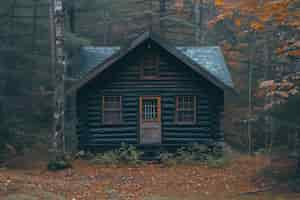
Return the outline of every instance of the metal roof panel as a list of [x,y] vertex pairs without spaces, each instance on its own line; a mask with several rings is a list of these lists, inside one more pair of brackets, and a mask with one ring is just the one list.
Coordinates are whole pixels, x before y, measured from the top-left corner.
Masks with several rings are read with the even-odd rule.
[[[200,67],[208,72],[223,83],[233,89],[234,85],[230,73],[228,69],[221,49],[217,46],[213,46],[211,47],[177,47],[175,48],[190,59]],[[98,47],[86,46],[81,49],[80,56],[80,71],[78,76],[81,77],[85,75],[85,74],[99,65],[116,53],[122,48],[118,47]]]

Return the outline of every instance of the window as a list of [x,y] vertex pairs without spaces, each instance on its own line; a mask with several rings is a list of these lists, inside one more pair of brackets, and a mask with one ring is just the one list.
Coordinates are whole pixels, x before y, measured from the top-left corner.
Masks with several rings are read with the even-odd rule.
[[189,124],[192,123],[192,124],[196,123],[196,96],[177,96],[176,99],[176,122],[179,123],[185,123]]
[[117,124],[122,122],[122,100],[120,96],[103,96],[102,103],[103,114],[102,115],[104,124]]
[[151,97],[145,97],[141,100],[142,108],[142,118],[144,122],[150,122],[159,121],[160,119],[160,99],[159,97],[155,98]]
[[141,63],[141,78],[144,79],[153,79],[158,78],[159,72],[159,56],[151,52],[147,52],[143,59]]

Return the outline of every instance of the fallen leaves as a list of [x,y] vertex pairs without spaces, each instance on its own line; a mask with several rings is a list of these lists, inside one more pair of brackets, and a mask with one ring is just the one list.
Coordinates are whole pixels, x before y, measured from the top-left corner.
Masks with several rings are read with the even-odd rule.
[[[161,196],[175,196],[179,199],[190,195],[202,193],[209,199],[221,199],[226,195],[231,195],[238,194],[242,192],[253,191],[257,189],[255,184],[249,180],[256,176],[257,171],[265,167],[266,162],[263,157],[252,158],[244,157],[240,157],[225,168],[213,169],[203,165],[180,165],[168,168],[153,164],[150,164],[137,167],[124,166],[116,167],[110,167],[91,165],[87,162],[83,161],[76,161],[72,164],[75,168],[55,173],[51,172],[41,173],[37,170],[30,173],[20,170],[18,171],[8,170],[0,172],[0,184],[4,184],[9,180],[9,185],[16,185],[15,190],[29,193],[36,190],[58,193],[68,199],[76,200],[101,199],[118,199],[141,200],[148,196],[158,195]],[[0,191],[0,198],[2,193],[5,194],[5,191]]]

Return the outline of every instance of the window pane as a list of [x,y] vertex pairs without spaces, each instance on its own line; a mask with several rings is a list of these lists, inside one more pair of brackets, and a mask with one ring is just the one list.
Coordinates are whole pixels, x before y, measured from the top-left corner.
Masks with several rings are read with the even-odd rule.
[[121,118],[121,97],[119,96],[104,96],[103,99],[103,123],[108,124],[120,123],[122,119]]
[[176,111],[177,109],[177,121],[180,122],[185,122],[190,123],[195,122],[195,111],[196,113],[195,107],[196,103],[195,100],[195,96],[178,96],[176,99],[177,106]]
[[150,99],[146,100],[143,100],[143,120],[148,121],[152,121],[157,120],[158,116],[158,109],[157,111],[158,107],[157,100],[155,99]]
[[119,97],[110,96],[106,96],[105,98],[104,96],[104,108],[105,110],[114,109],[120,109],[121,102],[121,98]]

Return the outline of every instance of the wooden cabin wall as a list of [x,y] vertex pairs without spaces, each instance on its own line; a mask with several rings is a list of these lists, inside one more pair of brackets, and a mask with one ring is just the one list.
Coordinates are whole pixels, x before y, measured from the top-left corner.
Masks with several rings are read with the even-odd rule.
[[[214,142],[223,140],[222,132],[220,129],[220,118],[223,112],[223,91],[216,87],[206,80],[197,74],[174,57],[153,44],[151,48],[155,48],[156,52],[160,53],[159,79],[155,80],[142,80],[140,77],[140,59],[147,50],[147,45],[144,44],[116,63],[96,78],[80,89],[77,96],[78,131],[80,148],[90,148],[110,146],[118,146],[123,142],[136,145],[139,144],[139,97],[148,95],[161,96],[162,116],[162,145],[173,145],[178,146],[196,142],[212,144]],[[175,122],[175,115],[176,97],[181,95],[193,95],[197,96],[197,120],[196,124],[190,125],[180,125]],[[102,124],[102,96],[122,96],[123,123],[119,125],[106,125]]]

